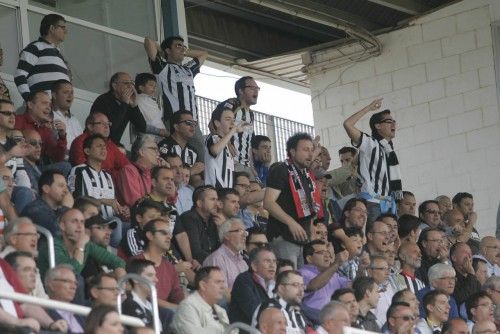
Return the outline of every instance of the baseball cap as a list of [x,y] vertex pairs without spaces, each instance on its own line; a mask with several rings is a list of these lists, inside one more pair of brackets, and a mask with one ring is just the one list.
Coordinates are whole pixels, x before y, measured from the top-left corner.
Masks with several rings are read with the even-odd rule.
[[110,218],[106,219],[104,218],[100,215],[96,215],[89,218],[85,221],[85,228],[89,228],[93,225],[109,225],[110,229],[115,229],[117,225],[116,219]]

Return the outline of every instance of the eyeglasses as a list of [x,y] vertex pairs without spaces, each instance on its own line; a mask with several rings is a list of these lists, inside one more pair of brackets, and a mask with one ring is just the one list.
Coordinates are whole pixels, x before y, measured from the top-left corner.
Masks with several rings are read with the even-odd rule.
[[26,141],[24,137],[22,136],[11,136],[12,140],[13,140],[17,143],[25,142]]
[[495,305],[491,303],[483,303],[479,304],[475,307],[482,307],[490,309],[495,308]]
[[403,319],[405,321],[415,321],[415,316],[411,315],[404,315],[402,316],[393,316],[390,318],[399,319]]
[[330,252],[327,250],[321,250],[319,251],[314,251],[313,254],[328,255],[330,255]]
[[301,289],[305,288],[305,285],[302,283],[295,282],[293,283],[282,283],[282,285],[286,285],[293,286],[295,288],[303,288]]
[[102,125],[110,127],[112,126],[112,122],[94,122],[91,124],[96,125]]
[[146,147],[146,149],[149,149],[154,151],[155,152],[159,152],[159,148],[157,147]]
[[153,233],[159,233],[164,236],[171,236],[172,234],[172,232],[171,231],[163,230],[154,230]]
[[389,267],[370,267],[370,269],[374,270],[389,271]]
[[54,281],[60,281],[58,282],[68,283],[76,285],[78,285],[78,282],[74,280],[70,279],[56,278],[54,278]]
[[390,232],[384,231],[373,231],[370,233],[379,234],[380,234],[384,236],[389,236],[390,234]]
[[117,293],[121,290],[117,287],[95,287],[99,290],[105,290]]
[[245,230],[241,229],[236,229],[234,230],[230,230],[227,232],[232,233],[241,233],[243,232],[246,237],[248,234],[249,233]]
[[435,215],[439,214],[439,211],[437,210],[426,210],[425,213],[427,213]]
[[350,210],[352,210],[364,213],[366,216],[368,213],[368,211],[357,207],[354,207]]
[[441,277],[437,279],[441,280],[455,281],[458,279],[455,277]]
[[39,146],[41,147],[43,143],[42,141],[34,140],[30,140],[26,142],[28,143],[28,144],[32,146]]
[[266,247],[270,244],[266,242],[250,242],[248,243],[254,245],[259,248]]
[[183,123],[187,125],[187,126],[191,126],[196,127],[198,123],[197,121],[191,120],[182,120],[184,121],[179,121],[178,124],[182,124]]
[[257,86],[244,86],[244,88],[250,88],[252,90],[260,91],[261,88]]
[[22,236],[28,236],[33,237],[40,238],[40,233],[31,233],[27,232],[23,233],[19,232],[21,233],[16,233],[13,235]]
[[5,116],[15,116],[16,114],[15,112],[5,111],[0,111],[0,115],[1,114]]
[[437,242],[439,244],[445,244],[445,240],[443,239],[431,239],[426,241],[431,242]]
[[379,123],[394,124],[396,124],[396,120],[392,119],[383,119],[385,120],[381,120]]
[[173,45],[176,49],[177,48],[187,49],[187,46],[182,43],[177,43]]

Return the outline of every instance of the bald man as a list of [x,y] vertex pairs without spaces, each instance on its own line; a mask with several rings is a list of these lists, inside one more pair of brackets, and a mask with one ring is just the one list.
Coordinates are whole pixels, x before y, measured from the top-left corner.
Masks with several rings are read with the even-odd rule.
[[[81,274],[85,266],[90,263],[94,266],[106,266],[107,268],[115,270],[115,274],[120,277],[126,274],[125,269],[125,262],[120,258],[94,243],[89,241],[89,237],[85,232],[85,220],[81,211],[77,209],[70,209],[62,214],[59,220],[59,226],[62,237],[54,237],[54,243],[56,264],[64,263],[69,264],[74,268],[76,274]],[[48,250],[45,242],[40,251],[39,260],[39,268],[43,278],[48,267]]]
[[466,321],[461,318],[457,318],[449,320],[445,323],[442,329],[442,334],[468,334],[468,329]]
[[284,315],[281,310],[275,307],[271,307],[264,310],[260,315],[258,321],[259,329],[262,334],[286,334],[286,319]]
[[479,247],[479,254],[472,257],[476,258],[480,258],[486,261],[487,266],[488,270],[488,277],[492,276],[492,275],[496,276],[500,276],[500,240],[498,240],[492,236],[485,236],[481,241]]
[[321,326],[317,328],[316,333],[319,334],[342,334],[344,326],[350,326],[351,322],[350,316],[347,307],[343,304],[337,301],[333,301],[322,307],[324,308],[320,311],[319,318]]

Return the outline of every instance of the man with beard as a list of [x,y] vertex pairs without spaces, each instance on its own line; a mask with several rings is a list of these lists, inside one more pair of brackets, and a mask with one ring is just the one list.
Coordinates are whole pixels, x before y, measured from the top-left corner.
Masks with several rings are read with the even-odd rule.
[[418,291],[416,295],[420,303],[420,316],[424,318],[425,314],[423,303],[423,299],[426,294],[430,291],[435,289],[440,290],[447,294],[449,298],[450,309],[449,316],[449,320],[459,317],[459,312],[457,304],[455,299],[452,295],[455,287],[456,277],[456,273],[452,266],[447,264],[441,263],[437,263],[430,268],[428,274],[430,286],[424,288]]
[[401,267],[400,273],[391,277],[391,283],[395,291],[403,290],[407,288],[415,294],[421,289],[427,286],[421,280],[416,277],[416,272],[421,266],[421,261],[422,257],[421,252],[417,244],[408,242],[402,245],[399,250],[399,256]]
[[301,311],[301,304],[304,293],[304,281],[300,272],[293,270],[288,270],[279,274],[276,279],[276,297],[268,302],[261,305],[257,309],[252,320],[252,326],[256,325],[257,321],[257,312],[269,304],[278,305],[281,307],[281,311],[285,317],[287,325],[286,332],[288,334],[305,334],[308,323]]
[[220,268],[225,277],[225,281],[230,294],[234,281],[239,274],[248,270],[248,266],[241,253],[245,248],[245,242],[247,233],[241,220],[236,218],[230,218],[225,221],[218,228],[219,237],[222,244],[219,248],[207,257],[203,263],[203,267],[210,266],[216,266]]
[[416,277],[422,281],[425,285],[429,285],[428,278],[428,270],[433,264],[444,262],[448,259],[449,253],[447,244],[447,240],[445,237],[445,232],[439,228],[427,228],[420,233],[418,244],[422,253],[421,265],[416,272]]
[[319,191],[315,185],[314,177],[309,169],[315,154],[319,154],[319,144],[314,142],[309,134],[303,133],[296,133],[288,139],[286,144],[288,157],[286,161],[272,166],[268,178],[264,201],[264,207],[270,214],[267,234],[272,243],[278,257],[291,260],[297,269],[303,265],[302,246],[308,241],[307,229],[311,222],[316,218],[320,219],[324,217]]
[[193,206],[191,210],[184,213],[179,217],[179,221],[175,223],[174,231],[174,235],[177,239],[177,235],[186,232],[189,240],[187,245],[184,240],[177,240],[179,247],[185,260],[193,263],[193,269],[196,270],[199,266],[213,251],[219,247],[220,243],[216,225],[212,219],[217,213],[217,201],[218,199],[216,190],[213,186],[207,185],[196,188],[193,193]]
[[362,180],[360,196],[367,200],[368,220],[369,223],[373,222],[381,213],[385,213],[387,209],[382,210],[382,207],[396,206],[394,202],[403,198],[402,187],[400,176],[399,163],[393,145],[392,140],[395,136],[396,126],[396,121],[392,118],[390,110],[386,109],[371,116],[369,122],[372,134],[371,136],[359,130],[355,125],[368,113],[377,110],[381,107],[382,99],[376,99],[367,106],[346,119],[343,124],[345,129],[353,144],[359,151],[359,164],[358,171]]
[[39,198],[28,204],[21,213],[21,216],[25,216],[28,217],[36,224],[46,228],[55,236],[60,235],[60,230],[57,221],[58,217],[73,205],[73,199],[68,190],[66,179],[61,172],[54,170],[45,170],[40,176],[38,184],[38,192]]

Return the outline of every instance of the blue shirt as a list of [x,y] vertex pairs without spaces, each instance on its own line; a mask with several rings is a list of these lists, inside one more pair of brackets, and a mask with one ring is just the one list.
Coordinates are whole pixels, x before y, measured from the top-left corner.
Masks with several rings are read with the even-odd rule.
[[269,172],[269,166],[266,166],[263,162],[257,161],[254,160],[254,167],[257,173],[257,176],[259,180],[264,186],[266,185]]

